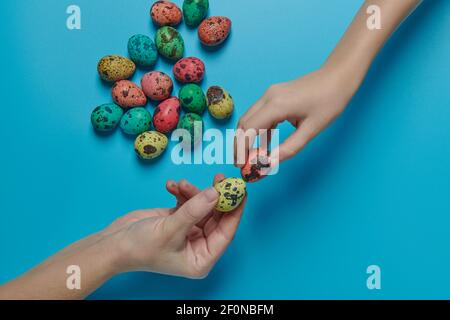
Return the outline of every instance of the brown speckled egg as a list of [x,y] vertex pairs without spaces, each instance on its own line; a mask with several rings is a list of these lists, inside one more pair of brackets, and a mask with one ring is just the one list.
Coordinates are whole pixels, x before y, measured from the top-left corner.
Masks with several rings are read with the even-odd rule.
[[199,59],[194,57],[189,57],[180,60],[174,65],[173,70],[174,75],[177,80],[183,83],[197,83],[202,81],[204,77],[205,71],[205,66],[203,62]]
[[126,80],[122,80],[115,83],[112,89],[112,95],[114,102],[124,108],[131,108],[140,106],[144,106],[147,102],[147,99],[143,91],[134,83],[130,81]]
[[103,57],[98,63],[97,69],[100,76],[104,81],[113,82],[130,78],[134,73],[136,69],[134,62],[124,57],[116,55],[111,55]]
[[241,169],[241,175],[243,179],[247,182],[254,182],[258,181],[267,176],[271,168],[270,161],[270,156],[268,152],[263,149],[252,149],[249,154],[248,159],[246,163]]
[[201,23],[198,29],[198,35],[200,40],[204,45],[209,46],[216,46],[222,43],[229,36],[231,29],[232,22],[229,18],[221,16],[214,16],[206,19]]
[[150,15],[154,23],[159,26],[174,26],[178,25],[181,21],[182,17],[182,12],[180,8],[174,3],[169,1],[156,1],[152,6],[150,11]]
[[154,112],[153,121],[154,126],[157,131],[163,133],[169,133],[177,127],[180,115],[180,103],[179,99],[175,97],[171,97],[158,105]]
[[144,92],[146,96],[155,101],[161,101],[169,98],[172,92],[173,88],[173,82],[170,77],[166,74],[162,72],[157,71],[153,71],[145,74],[141,80],[141,85]]

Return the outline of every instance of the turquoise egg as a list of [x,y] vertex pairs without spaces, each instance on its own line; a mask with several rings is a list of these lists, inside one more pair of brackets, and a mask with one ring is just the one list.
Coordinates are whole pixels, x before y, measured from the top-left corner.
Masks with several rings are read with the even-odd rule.
[[123,116],[120,122],[120,126],[124,133],[131,135],[138,135],[144,132],[149,130],[152,122],[152,116],[145,108],[139,107],[137,108],[133,108],[127,111]]
[[122,108],[117,105],[113,103],[104,104],[97,107],[93,110],[91,116],[91,122],[94,128],[99,131],[106,132],[114,130],[118,125],[123,114]]
[[146,67],[150,67],[155,65],[157,61],[158,56],[157,49],[153,40],[147,36],[140,34],[138,34],[131,37],[128,42],[128,50],[130,58],[135,63],[140,66]]

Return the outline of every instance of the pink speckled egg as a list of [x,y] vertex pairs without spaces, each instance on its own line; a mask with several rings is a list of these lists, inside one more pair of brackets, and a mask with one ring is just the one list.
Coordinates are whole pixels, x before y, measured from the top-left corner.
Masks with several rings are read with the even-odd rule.
[[182,12],[180,8],[174,3],[169,1],[156,1],[152,6],[150,11],[150,15],[154,23],[159,26],[176,26],[181,22],[182,18]]
[[201,23],[198,29],[198,35],[200,40],[204,45],[209,46],[216,46],[222,43],[229,36],[231,29],[232,22],[229,18],[221,16],[214,16],[206,19]]
[[180,115],[180,103],[179,99],[175,97],[171,97],[158,105],[154,112],[153,119],[153,123],[155,128],[158,132],[165,133],[169,133],[177,127]]
[[144,106],[147,102],[147,99],[143,91],[134,83],[128,80],[122,80],[115,83],[112,88],[112,96],[115,103],[126,109],[140,106]]
[[174,66],[173,71],[174,75],[177,80],[183,83],[197,83],[202,81],[204,77],[205,73],[205,66],[203,62],[199,59],[194,57],[190,57],[179,60]]
[[173,82],[170,77],[166,74],[162,72],[156,71],[151,71],[153,72],[146,73],[141,80],[141,85],[144,92],[146,96],[155,101],[161,101],[166,99],[170,97],[173,89]]

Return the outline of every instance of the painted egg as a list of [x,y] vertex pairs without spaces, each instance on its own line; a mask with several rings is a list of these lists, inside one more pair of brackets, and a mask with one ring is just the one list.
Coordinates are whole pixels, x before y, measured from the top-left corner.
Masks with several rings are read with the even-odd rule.
[[109,82],[113,82],[130,78],[134,73],[136,69],[134,62],[126,58],[116,55],[110,55],[102,58],[98,63],[97,69],[99,74],[102,79]]
[[209,7],[209,0],[184,0],[183,5],[183,12],[185,23],[190,27],[195,27],[199,25],[203,21],[207,15]]
[[180,102],[178,98],[173,97],[164,101],[155,108],[153,119],[154,126],[156,130],[162,133],[168,133],[173,130],[177,127],[180,115]]
[[175,29],[168,26],[164,26],[157,31],[155,38],[155,42],[159,53],[164,57],[172,61],[176,61],[182,58],[184,54],[184,41],[182,37],[179,32]]
[[237,208],[242,202],[246,195],[246,182],[239,178],[227,178],[218,183],[214,186],[216,190],[219,194],[219,198],[215,208],[217,211],[225,213],[230,212]]
[[241,169],[241,175],[243,179],[247,182],[254,182],[258,181],[267,176],[271,168],[269,155],[268,152],[263,149],[252,149],[249,154],[247,162]]
[[150,15],[154,23],[159,26],[174,26],[178,25],[181,21],[182,17],[182,13],[179,7],[175,3],[168,1],[156,1],[152,6],[150,11]]
[[155,101],[161,101],[169,98],[172,92],[173,88],[173,82],[170,77],[166,74],[162,72],[157,71],[153,71],[145,74],[141,80],[141,85],[144,92],[146,96]]
[[148,131],[141,134],[136,138],[135,143],[135,152],[141,159],[148,160],[156,158],[164,152],[167,147],[168,143],[168,138],[163,134],[159,132],[155,131]]
[[131,37],[128,42],[128,52],[131,60],[138,65],[145,67],[150,67],[155,65],[157,61],[158,55],[156,47],[153,40],[149,36],[138,34]]
[[195,84],[187,84],[182,87],[179,92],[179,97],[181,104],[186,111],[195,113],[202,114],[206,108],[206,98],[201,87]]
[[94,128],[99,131],[106,132],[114,130],[118,125],[123,114],[123,110],[117,105],[113,103],[104,104],[99,106],[94,109],[91,115],[91,122]]
[[205,66],[203,62],[199,59],[194,57],[190,57],[179,60],[174,66],[173,71],[174,75],[177,80],[183,83],[197,83],[202,81],[204,77],[205,73]]
[[226,17],[215,16],[205,19],[200,25],[198,31],[198,35],[200,40],[204,45],[209,46],[216,46],[224,42],[229,35],[231,30],[231,20]]
[[233,112],[234,108],[234,104],[233,100],[231,96],[227,91],[222,88],[218,86],[213,86],[208,89],[206,96],[207,96],[208,109],[210,113],[214,118],[219,119],[225,119],[231,116]]
[[152,119],[150,114],[145,108],[139,107],[138,108],[134,108],[127,111],[123,116],[120,122],[120,126],[123,131],[127,134],[132,135],[137,135],[149,130],[151,125]]
[[143,106],[147,103],[147,99],[143,91],[134,83],[128,80],[122,80],[115,83],[112,89],[112,95],[114,102],[124,108],[131,108],[139,106]]
[[178,129],[183,129],[188,131],[182,134],[182,139],[183,143],[196,145],[194,144],[198,143],[202,139],[203,125],[203,121],[201,117],[197,114],[193,113],[186,113],[180,120],[178,125]]

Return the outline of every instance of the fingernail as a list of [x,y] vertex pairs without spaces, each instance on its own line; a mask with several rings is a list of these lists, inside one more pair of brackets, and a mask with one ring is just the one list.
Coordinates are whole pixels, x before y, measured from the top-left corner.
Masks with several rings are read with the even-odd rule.
[[218,197],[218,192],[214,189],[216,188],[211,187],[207,189],[206,189],[204,194],[205,194],[206,199],[210,202],[211,202],[217,199]]

